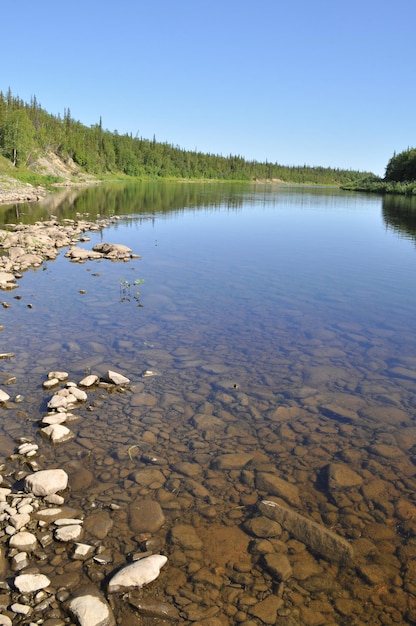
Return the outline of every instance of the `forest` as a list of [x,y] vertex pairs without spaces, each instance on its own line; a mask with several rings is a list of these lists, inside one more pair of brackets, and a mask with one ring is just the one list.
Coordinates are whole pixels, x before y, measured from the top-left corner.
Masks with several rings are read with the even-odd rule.
[[398,154],[394,153],[386,167],[384,178],[378,177],[374,175],[365,176],[360,179],[342,185],[342,188],[350,190],[392,194],[416,195],[416,148],[410,148]]
[[[166,143],[156,141],[155,137],[148,139],[104,129],[100,117],[98,123],[89,127],[73,119],[69,108],[65,109],[63,115],[54,115],[44,110],[34,95],[28,104],[12,94],[10,88],[6,93],[0,92],[0,154],[12,164],[13,175],[22,177],[24,171],[36,170],[36,161],[43,155],[54,153],[64,162],[71,160],[86,172],[97,177],[124,176],[146,179],[205,179],[249,181],[254,180],[276,180],[288,183],[330,185],[344,185],[358,181],[363,176],[363,172],[333,168],[309,166],[285,166],[278,163],[251,161],[237,155],[206,154],[198,151],[191,151]],[[39,179],[39,184],[46,182]]]

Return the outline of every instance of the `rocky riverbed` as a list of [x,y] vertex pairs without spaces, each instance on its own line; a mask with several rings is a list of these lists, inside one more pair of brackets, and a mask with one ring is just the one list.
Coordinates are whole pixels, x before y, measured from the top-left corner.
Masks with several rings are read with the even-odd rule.
[[[40,379],[35,401],[25,397],[25,370],[14,360],[12,344],[2,354],[0,413],[5,418],[1,436],[0,535],[0,624],[63,626],[190,624],[210,626],[275,624],[285,626],[414,624],[416,620],[416,551],[414,451],[416,436],[411,408],[414,401],[413,363],[392,363],[392,380],[403,380],[409,395],[407,409],[400,407],[395,387],[372,388],[371,404],[348,392],[357,374],[354,370],[319,366],[319,346],[310,348],[313,366],[292,354],[288,368],[282,358],[278,379],[285,380],[286,390],[276,393],[264,367],[263,384],[251,382],[243,366],[228,371],[224,349],[218,344],[215,356],[205,360],[191,348],[172,346],[170,351],[148,347],[139,354],[144,367],[138,372],[135,337],[116,337],[126,356],[120,364],[106,367],[114,352],[104,339],[87,362],[72,356],[57,369],[30,374]],[[12,227],[2,230],[4,272],[13,274],[14,281],[5,281],[5,294],[26,268],[24,255],[38,253],[41,264],[45,255],[67,247],[68,262],[84,263],[87,258],[129,260],[133,252],[109,243],[93,251],[79,252],[89,231],[108,224],[51,220],[27,229]],[[36,251],[24,247],[34,238],[39,240]],[[375,347],[372,352],[373,365],[382,359]]]

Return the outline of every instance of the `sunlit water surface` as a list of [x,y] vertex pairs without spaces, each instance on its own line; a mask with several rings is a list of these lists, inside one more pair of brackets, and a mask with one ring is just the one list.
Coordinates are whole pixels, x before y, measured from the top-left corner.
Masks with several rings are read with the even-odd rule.
[[[69,503],[88,515],[97,510],[110,511],[114,527],[102,541],[112,558],[106,565],[82,566],[77,583],[101,580],[142,546],[129,525],[128,504],[138,496],[159,501],[167,520],[156,536],[169,561],[154,586],[144,593],[167,601],[179,611],[182,624],[215,617],[219,624],[365,624],[415,623],[416,570],[412,564],[416,554],[415,455],[416,308],[414,207],[406,201],[321,189],[259,185],[152,185],[90,189],[52,209],[57,216],[114,214],[119,218],[81,246],[92,247],[98,240],[125,244],[142,257],[123,264],[104,261],[73,265],[64,256],[22,276],[17,290],[1,297],[12,305],[1,312],[1,352],[15,352],[13,359],[0,361],[1,378],[17,377],[7,393],[24,395],[24,401],[0,412],[4,458],[14,450],[16,437],[30,436],[41,445],[43,467],[66,467],[80,486],[70,492]],[[89,372],[103,375],[109,368],[129,376],[133,388],[113,395],[102,389],[90,390],[88,402],[75,412],[81,418],[70,425],[76,436],[71,442],[52,447],[38,434],[38,424],[50,395],[41,386],[50,370],[65,370],[75,382]],[[357,556],[354,565],[343,566],[323,560],[284,530],[280,537],[259,537],[250,525],[257,514],[258,500],[273,497],[351,541]],[[294,571],[281,583],[263,562],[267,551],[286,554]],[[171,532],[177,523],[193,526],[202,544],[193,546],[180,545]],[[258,475],[271,474],[289,483],[297,495],[266,491]],[[273,623],[255,608],[271,596],[279,598]],[[152,482],[141,484],[135,472],[150,467],[160,470]],[[331,467],[354,472],[355,479],[331,481]],[[119,624],[136,623],[125,608],[119,607]],[[229,468],[222,455],[237,454]],[[61,573],[71,566],[62,556]],[[47,218],[51,208],[36,209]],[[29,221],[32,206],[22,210]],[[144,370],[152,370],[156,376],[143,377]],[[205,568],[213,577],[196,575]],[[4,221],[11,221],[12,207]]]

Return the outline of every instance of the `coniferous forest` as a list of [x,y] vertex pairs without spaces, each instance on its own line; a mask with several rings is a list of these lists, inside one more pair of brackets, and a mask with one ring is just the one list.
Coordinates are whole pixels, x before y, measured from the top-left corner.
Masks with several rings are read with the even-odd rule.
[[0,91],[0,154],[12,164],[14,171],[35,169],[36,161],[42,156],[53,153],[64,162],[72,161],[87,173],[98,177],[123,176],[151,179],[167,178],[177,179],[258,180],[277,180],[290,183],[330,185],[346,185],[356,182],[364,176],[363,172],[333,168],[302,166],[286,166],[276,163],[251,161],[236,155],[225,156],[186,150],[168,143],[158,142],[155,137],[147,139],[104,129],[100,118],[98,123],[89,127],[73,119],[69,108],[64,110],[63,116],[51,114],[44,110],[35,97],[27,104],[9,90],[5,94]]

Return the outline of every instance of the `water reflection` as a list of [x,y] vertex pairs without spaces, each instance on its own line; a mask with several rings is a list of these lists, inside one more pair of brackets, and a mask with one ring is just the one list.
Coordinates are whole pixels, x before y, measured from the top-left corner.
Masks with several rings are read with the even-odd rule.
[[383,197],[383,203],[382,207],[383,213],[383,218],[387,227],[409,239],[416,240],[416,198],[401,196],[387,195]]

